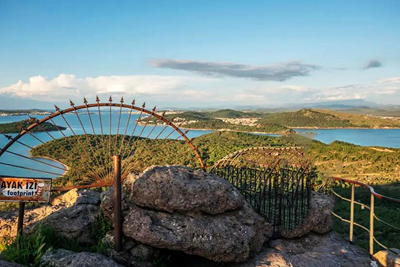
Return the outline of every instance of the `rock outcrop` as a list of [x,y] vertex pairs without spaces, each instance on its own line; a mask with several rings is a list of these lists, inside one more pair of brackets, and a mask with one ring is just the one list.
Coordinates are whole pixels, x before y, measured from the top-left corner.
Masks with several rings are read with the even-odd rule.
[[[264,242],[272,235],[272,227],[250,207],[239,192],[225,180],[215,175],[193,170],[180,166],[171,166],[159,167],[148,168],[131,186],[131,194],[124,193],[123,213],[124,218],[123,227],[124,235],[140,242],[154,247],[182,251],[188,254],[201,256],[219,262],[239,262],[244,261],[259,251]],[[112,219],[113,215],[112,188],[102,195],[102,208],[106,218]]]
[[[53,200],[51,205],[43,205],[37,208],[29,209],[25,210],[24,223],[24,232],[29,232],[36,226],[39,221],[44,225],[52,226],[57,233],[67,238],[75,239],[79,242],[87,244],[92,244],[93,240],[91,238],[92,227],[99,213],[100,197],[100,193],[90,190],[83,190],[73,189],[66,193],[57,197]],[[17,211],[0,212],[0,238],[15,236],[17,231]]]
[[24,267],[24,265],[16,264],[18,263],[13,263],[2,260],[0,260],[0,267]]
[[96,253],[82,252],[78,253],[62,249],[51,251],[42,256],[40,263],[40,267],[91,267],[95,266],[110,267],[121,267],[123,266],[101,254]]
[[310,205],[310,209],[308,215],[301,224],[294,229],[290,230],[283,228],[280,229],[280,233],[282,237],[289,238],[294,238],[303,236],[311,232],[320,233],[320,234],[327,233],[332,229],[332,213],[334,206],[334,198],[325,194],[317,192],[312,192],[311,200]]
[[153,267],[152,263],[154,259],[154,255],[160,253],[155,248],[142,244],[129,238],[123,238],[123,246],[122,250],[117,252],[113,249],[115,245],[114,233],[109,231],[103,239],[103,244],[106,244],[109,248],[105,251],[105,255],[106,255],[114,260],[118,263],[124,266],[143,267]]
[[241,208],[245,201],[241,194],[228,182],[215,175],[201,171],[193,171],[189,168],[177,167],[154,167],[146,170],[132,186],[132,202],[139,206],[167,212],[201,212],[209,214],[219,214]]
[[338,266],[347,267],[365,267],[378,266],[369,256],[368,252],[356,246],[351,244],[333,231],[328,234],[321,235],[312,233],[304,237],[293,239],[280,239],[270,242],[270,248],[266,248],[254,258],[245,263],[232,266],[233,267],[321,267],[334,267]]

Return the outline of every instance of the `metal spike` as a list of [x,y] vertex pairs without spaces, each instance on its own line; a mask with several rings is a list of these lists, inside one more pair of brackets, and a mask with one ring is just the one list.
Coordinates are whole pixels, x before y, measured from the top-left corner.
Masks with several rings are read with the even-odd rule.
[[145,101],[142,106],[142,108],[145,108]]
[[84,98],[84,103],[86,106],[88,102],[85,96]]
[[156,111],[156,106],[151,110],[154,112]]
[[100,100],[98,96],[96,96],[96,102],[100,102]]
[[162,116],[163,118],[165,116],[166,112],[167,111],[163,111]]
[[8,140],[11,140],[13,138],[9,135],[3,134]]
[[73,108],[74,106],[74,102],[73,104],[72,100],[70,100],[70,104]]
[[132,104],[133,105],[135,105],[135,99],[133,99]]
[[109,100],[110,104],[112,101],[112,96],[110,95]]
[[187,130],[183,133],[185,133],[185,135],[190,131],[188,130]]
[[56,105],[54,105],[55,108],[57,112],[60,112],[60,108]]
[[124,102],[124,100],[122,96],[120,102],[122,105]]

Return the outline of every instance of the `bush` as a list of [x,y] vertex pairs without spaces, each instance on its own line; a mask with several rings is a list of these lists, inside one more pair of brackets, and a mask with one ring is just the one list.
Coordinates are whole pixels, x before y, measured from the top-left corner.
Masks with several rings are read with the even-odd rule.
[[82,249],[77,242],[58,235],[54,232],[54,229],[48,226],[44,226],[40,224],[35,229],[35,230],[28,234],[20,235],[9,243],[6,242],[4,250],[1,255],[4,259],[8,261],[30,266],[39,266],[40,259],[48,250],[62,248],[78,252],[83,250]]

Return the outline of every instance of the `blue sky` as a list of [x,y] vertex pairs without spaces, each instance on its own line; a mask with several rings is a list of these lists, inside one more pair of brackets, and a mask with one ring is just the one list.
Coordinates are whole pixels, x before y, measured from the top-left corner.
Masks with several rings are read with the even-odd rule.
[[350,99],[360,99],[385,104],[400,104],[400,1],[222,1],[22,1],[0,0],[0,108],[43,107],[51,107],[53,103],[67,103],[70,98],[79,103],[84,95],[91,99],[97,94],[105,98],[109,94],[142,100],[162,106],[193,107],[256,105],[265,107],[301,103]]

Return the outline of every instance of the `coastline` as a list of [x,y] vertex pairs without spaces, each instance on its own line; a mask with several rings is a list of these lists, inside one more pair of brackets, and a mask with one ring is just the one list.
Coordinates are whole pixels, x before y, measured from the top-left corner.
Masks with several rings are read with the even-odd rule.
[[207,131],[211,131],[218,132],[216,131],[223,132],[234,132],[247,133],[264,134],[280,134],[280,135],[284,134],[295,133],[295,132],[286,131],[276,132],[265,132],[247,131],[243,131],[227,129],[204,129],[190,128],[180,127],[180,129],[186,130]]
[[385,130],[396,129],[400,129],[400,127],[287,127],[294,130],[299,129],[321,130],[325,129],[330,130],[339,130],[343,129],[343,130],[347,129],[364,130]]
[[[70,169],[70,167],[62,162],[56,159],[50,157],[44,156],[34,156],[31,154],[31,150],[29,150],[29,157],[39,159],[45,159],[53,161],[58,163],[62,165],[66,170],[60,177],[62,177],[66,175]],[[35,145],[34,149],[36,147]]]

